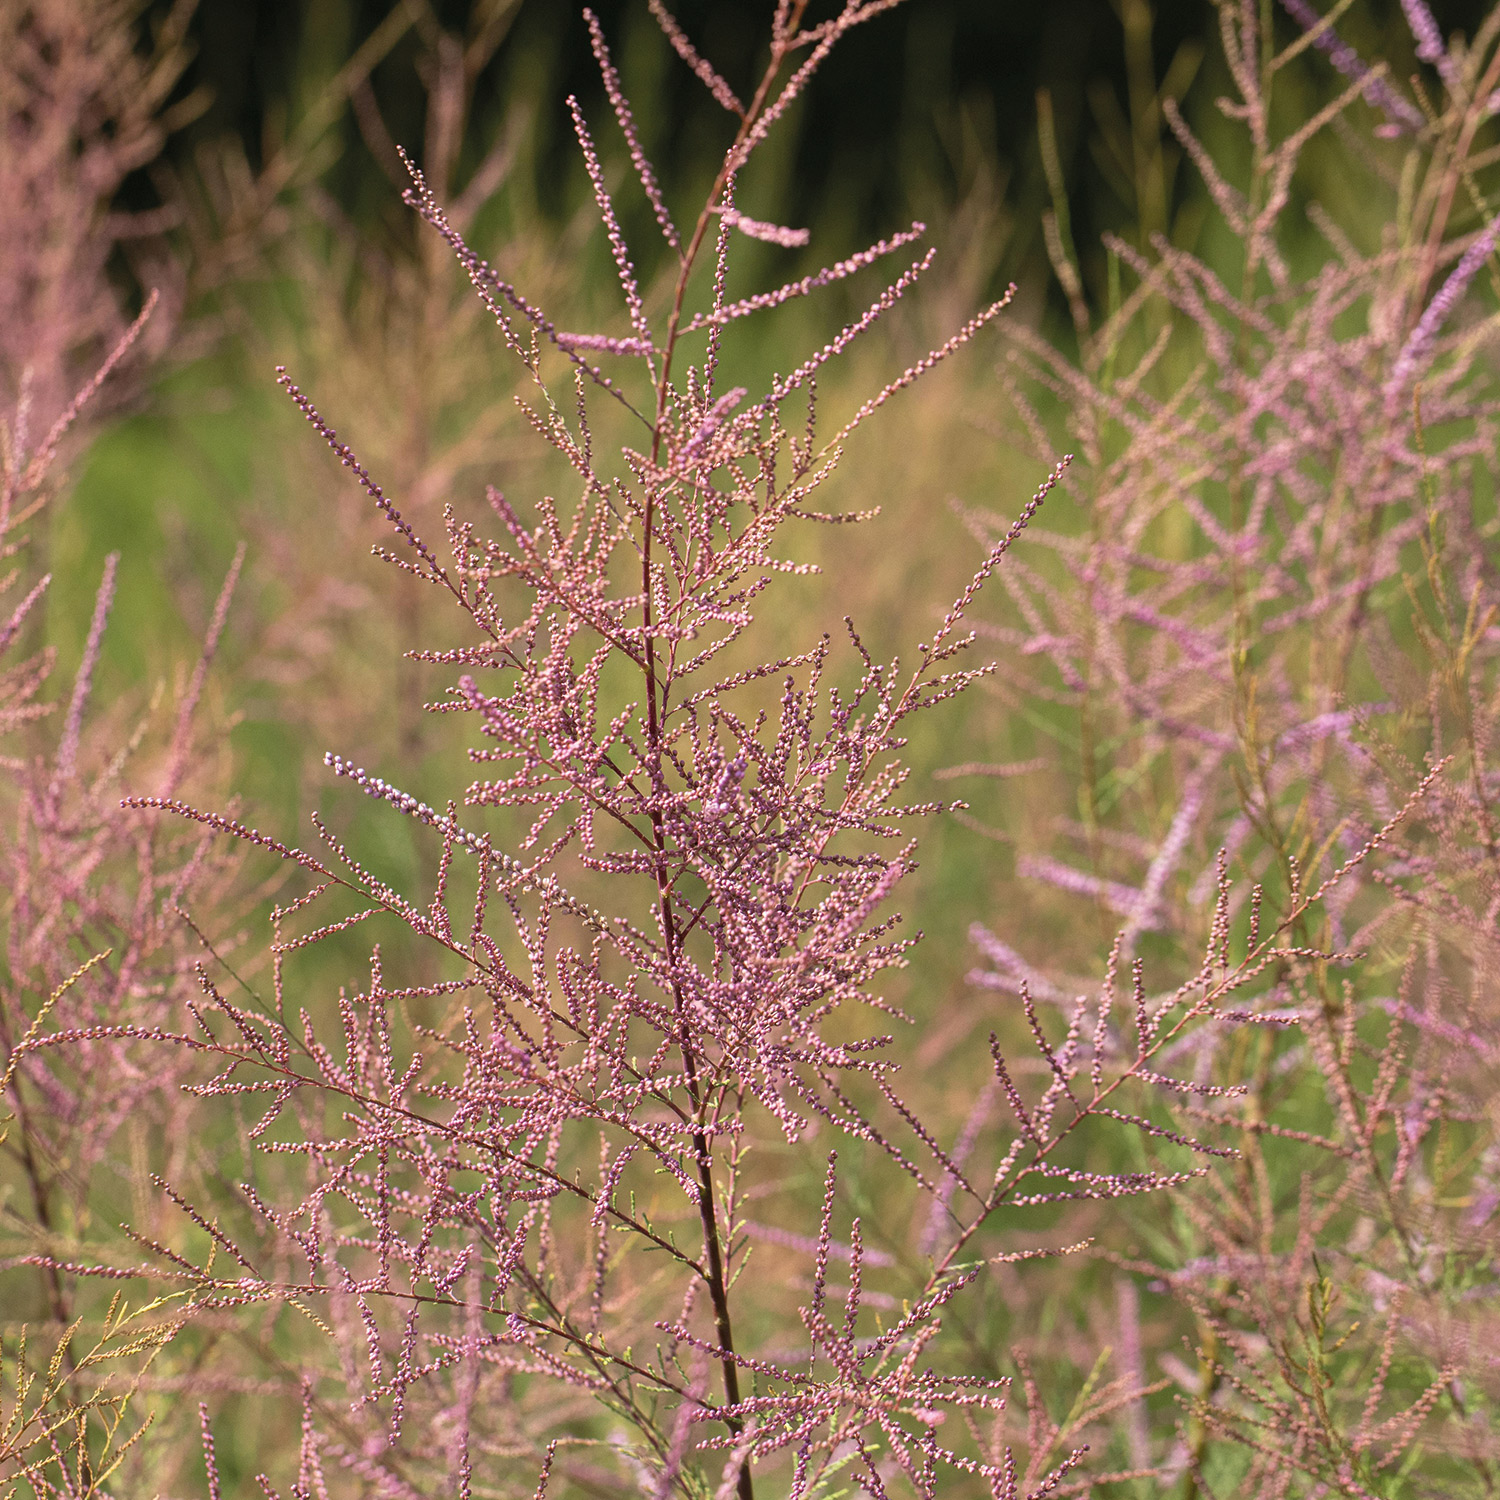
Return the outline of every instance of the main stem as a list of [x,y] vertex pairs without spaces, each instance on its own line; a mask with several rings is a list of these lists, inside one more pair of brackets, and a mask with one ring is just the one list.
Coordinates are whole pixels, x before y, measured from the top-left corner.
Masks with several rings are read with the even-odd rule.
[[[706,1101],[681,988],[676,976],[682,941],[672,907],[666,862],[667,840],[660,813],[650,814],[654,850],[659,913],[668,963],[680,1045],[695,1124],[692,1139],[697,1162],[699,1205],[706,1259],[704,1271],[713,1308],[726,1403],[737,1407],[741,1398],[726,1275],[724,1245],[718,1221],[711,1149],[705,1115]],[[787,32],[773,40],[770,63],[752,99],[683,252],[669,319],[656,395],[656,409],[651,451],[653,465],[660,461],[673,358],[679,338],[686,290],[718,202],[737,164],[738,154],[765,105],[807,1],[799,0]],[[661,730],[666,701],[658,686],[654,634],[652,556],[656,494],[648,488],[643,522],[642,585],[648,746],[654,793],[661,784]],[[754,1487],[748,1459],[741,1459],[737,1483],[738,1500],[754,1500]],[[736,1439],[743,1430],[742,1420],[731,1415],[724,1420]]]

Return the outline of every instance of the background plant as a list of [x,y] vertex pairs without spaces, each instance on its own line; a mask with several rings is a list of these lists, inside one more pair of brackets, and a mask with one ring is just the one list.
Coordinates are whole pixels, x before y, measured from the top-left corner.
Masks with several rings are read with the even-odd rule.
[[[97,1218],[127,1212],[148,1224],[147,1173],[161,1144],[169,1157],[191,1137],[191,1101],[147,1054],[164,1026],[181,1020],[182,978],[191,972],[197,942],[181,908],[200,899],[223,912],[233,907],[228,875],[236,862],[203,839],[157,828],[159,819],[122,809],[120,795],[133,785],[167,794],[190,785],[220,786],[212,743],[196,723],[208,668],[223,629],[242,553],[222,591],[197,668],[180,682],[169,714],[161,691],[150,705],[117,704],[113,715],[90,714],[100,649],[115,591],[117,556],[107,559],[83,656],[62,714],[44,697],[55,655],[47,646],[23,652],[50,580],[12,566],[2,588],[16,599],[0,636],[10,661],[0,680],[0,727],[7,735],[6,829],[0,847],[5,889],[0,1038],[5,1054],[0,1145],[8,1154],[6,1259],[11,1313],[35,1317],[52,1336],[17,1340],[9,1372],[13,1404],[0,1429],[0,1463],[38,1492],[92,1491],[105,1484],[144,1430],[130,1397],[175,1327],[169,1306],[95,1297],[72,1260],[78,1245],[98,1243]],[[154,296],[92,378],[36,441],[26,388],[11,420],[0,428],[5,463],[0,489],[0,543],[7,559],[26,559],[27,532],[52,497],[59,452],[103,385],[128,358],[156,304]],[[121,1156],[134,1168],[121,1178]]]
[[[1126,1366],[1155,1356],[1180,1387],[1183,1418],[1154,1437],[1144,1411],[1126,1435],[1138,1458],[1164,1459],[1187,1493],[1487,1493],[1493,1484],[1489,1368],[1473,1322],[1490,1294],[1490,947],[1494,585],[1490,319],[1462,320],[1463,299],[1492,275],[1496,228],[1483,137],[1493,94],[1495,19],[1447,44],[1423,5],[1405,7],[1426,72],[1399,93],[1301,5],[1289,9],[1309,30],[1278,51],[1267,14],[1226,4],[1219,12],[1234,95],[1220,106],[1249,139],[1211,152],[1170,104],[1165,119],[1202,174],[1236,250],[1211,264],[1159,238],[1147,254],[1111,241],[1120,296],[1095,324],[1060,236],[1053,236],[1081,338],[1076,361],[1023,334],[1004,378],[1038,445],[1061,404],[1081,457],[1065,478],[1083,509],[1077,530],[1036,533],[1057,566],[1021,557],[1002,576],[1015,612],[995,636],[1008,650],[999,688],[1049,739],[1048,755],[995,773],[1077,780],[1077,804],[1019,832],[1015,872],[1073,898],[1065,967],[982,929],[983,985],[1063,1002],[1100,984],[1080,962],[1079,933],[1093,927],[1096,972],[1114,976],[1133,960],[1149,992],[1195,955],[1217,920],[1215,850],[1238,876],[1237,926],[1316,887],[1420,786],[1427,788],[1386,848],[1295,923],[1306,952],[1269,969],[1257,1007],[1278,1023],[1254,1042],[1208,1027],[1174,1051],[1193,1076],[1244,1097],[1183,1104],[1160,1119],[1174,1129],[1232,1122],[1240,1156],[1182,1195],[1170,1225],[1123,1215],[1111,1257],[1142,1284],[1118,1295]],[[1393,206],[1381,236],[1366,241],[1298,187],[1316,172],[1316,134],[1361,112],[1393,146],[1362,151],[1357,167]],[[1281,108],[1291,62],[1311,44],[1332,56],[1347,85],[1318,116]],[[1183,1366],[1169,1347],[1187,1326],[1196,1358]],[[1359,955],[1341,974],[1311,949]]]

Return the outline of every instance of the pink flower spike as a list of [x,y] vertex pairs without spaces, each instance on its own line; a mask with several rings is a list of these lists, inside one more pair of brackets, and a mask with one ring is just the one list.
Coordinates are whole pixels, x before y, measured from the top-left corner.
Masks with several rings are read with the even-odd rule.
[[752,238],[787,248],[801,247],[809,242],[811,232],[807,229],[794,229],[776,225],[752,218],[731,207],[719,207],[714,211],[721,215],[725,223]]
[[602,29],[593,11],[586,7],[583,13],[589,28],[593,50],[600,67],[606,91],[626,140],[632,165],[652,207],[659,226],[666,240],[681,258],[682,252],[680,241],[666,206],[654,172],[640,144],[634,117],[609,53]]
[[713,68],[695,49],[661,0],[648,0],[651,12],[665,36],[679,56],[705,85],[718,103],[729,112],[743,118],[746,109],[729,86]]
[[1411,384],[1420,377],[1431,361],[1438,334],[1468,287],[1500,242],[1500,215],[1497,215],[1470,245],[1429,304],[1399,353],[1385,386],[1387,416],[1393,416],[1402,403]]

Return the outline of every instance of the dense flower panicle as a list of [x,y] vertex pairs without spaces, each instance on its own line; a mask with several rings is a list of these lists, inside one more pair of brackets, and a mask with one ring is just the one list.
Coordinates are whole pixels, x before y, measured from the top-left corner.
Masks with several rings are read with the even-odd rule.
[[[250,1230],[228,1242],[233,1268],[173,1256],[170,1270],[204,1311],[315,1297],[327,1303],[354,1409],[370,1421],[364,1461],[371,1482],[405,1491],[412,1464],[462,1491],[495,1441],[564,1473],[574,1396],[602,1404],[631,1434],[619,1448],[659,1492],[713,1483],[748,1498],[760,1472],[782,1493],[812,1497],[848,1464],[867,1493],[937,1495],[943,1473],[973,1476],[993,1496],[1052,1493],[1082,1459],[1056,1427],[1016,1465],[1004,1380],[927,1369],[945,1315],[982,1273],[964,1261],[1001,1209],[1156,1193],[1188,1179],[1181,1170],[1091,1173],[1061,1159],[1061,1148],[1188,1026],[1236,991],[1240,974],[1215,974],[1087,1097],[1082,1015],[1059,1049],[1034,1029],[1055,1086],[1027,1104],[996,1047],[991,1098],[1011,1101],[1008,1128],[986,1107],[952,1149],[903,1097],[879,983],[909,955],[889,900],[914,865],[913,822],[943,805],[911,798],[899,757],[913,718],[989,675],[966,616],[1065,471],[1055,463],[908,665],[873,658],[853,621],[787,656],[757,661],[751,633],[759,600],[782,575],[811,571],[790,549],[791,523],[862,520],[818,505],[853,429],[1001,315],[1009,293],[823,433],[815,376],[892,308],[933,259],[926,253],[835,338],[760,394],[722,384],[722,331],[737,320],[862,271],[923,233],[920,225],[783,288],[731,305],[723,292],[732,231],[791,247],[807,236],[751,219],[734,208],[734,175],[840,37],[890,6],[876,0],[805,27],[800,4],[777,9],[769,70],[748,106],[722,97],[742,123],[692,232],[680,235],[644,155],[596,18],[588,17],[596,54],[642,190],[682,262],[665,319],[638,280],[582,110],[569,104],[625,300],[630,335],[565,333],[471,249],[415,163],[408,201],[450,246],[522,369],[525,415],[576,477],[576,495],[521,503],[490,487],[488,527],[450,507],[440,555],[285,370],[280,383],[401,540],[388,560],[450,601],[468,642],[416,655],[450,676],[431,708],[472,726],[467,782],[439,809],[330,751],[328,768],[423,827],[440,851],[433,885],[417,896],[380,879],[320,821],[321,852],[305,852],[164,793],[131,801],[277,853],[309,888],[273,912],[272,992],[252,1005],[205,963],[192,1046],[218,1063],[192,1094],[258,1106],[245,1140],[270,1175],[238,1189]],[[817,1239],[780,1224],[751,1229],[746,1212],[767,1130],[790,1146],[831,1127],[931,1199],[930,1269],[903,1302],[868,1279],[901,1274],[894,1256],[865,1249],[857,1219],[837,1251],[838,1179],[832,1163]],[[377,949],[365,988],[329,1008],[298,997],[301,956],[314,944],[390,918],[432,952],[427,977],[399,983]],[[793,1267],[807,1244],[817,1266],[796,1352],[743,1344],[736,1317],[752,1242]],[[609,468],[594,434],[599,402],[636,432]],[[687,277],[713,240],[718,258],[710,307],[686,307]],[[348,1447],[316,1420],[304,1440],[310,1466]],[[717,95],[726,92],[663,12],[667,36]],[[561,1388],[550,1409],[503,1396],[518,1379],[526,1389]],[[848,1267],[838,1316],[828,1310],[830,1256]],[[550,381],[559,355],[575,389],[560,402]],[[1246,964],[1268,963],[1279,950],[1271,932]],[[596,355],[626,356],[616,375],[592,363]],[[200,1228],[209,1216],[175,1197]]]

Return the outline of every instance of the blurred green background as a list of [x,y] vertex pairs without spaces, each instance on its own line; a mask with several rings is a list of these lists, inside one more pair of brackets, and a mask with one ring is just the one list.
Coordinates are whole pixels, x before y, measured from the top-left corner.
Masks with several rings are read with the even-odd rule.
[[[1045,87],[1054,95],[1064,169],[1071,186],[1080,241],[1093,242],[1102,226],[1118,227],[1128,206],[1112,201],[1120,176],[1090,154],[1089,141],[1101,118],[1111,128],[1128,112],[1132,70],[1148,68],[1159,78],[1200,55],[1215,12],[1201,0],[1169,0],[1150,7],[1142,0],[1050,0],[1042,5],[993,0],[927,0],[906,5],[853,34],[834,52],[790,129],[782,212],[797,222],[833,218],[868,236],[905,217],[959,203],[985,171],[1032,196],[1011,204],[1016,213],[1037,201],[1036,90]],[[252,162],[263,158],[271,134],[298,113],[391,12],[380,0],[203,0],[189,30],[198,53],[183,88],[207,87],[213,100],[205,113],[171,148],[182,159],[204,140],[229,131],[243,139]],[[527,164],[540,206],[559,219],[576,205],[577,159],[563,101],[573,92],[594,116],[604,100],[579,7],[562,0],[526,0],[508,9],[505,38],[477,84],[468,147],[475,155],[520,99],[537,112]],[[716,162],[724,117],[699,85],[667,52],[643,3],[602,0],[594,7],[610,37],[662,173],[670,181],[689,181]],[[743,88],[758,65],[769,7],[765,0],[688,0],[674,8],[683,26],[732,84]],[[377,69],[373,82],[395,137],[420,150],[425,126],[423,90],[412,64],[421,34],[415,25]],[[346,208],[369,221],[390,220],[382,180],[357,149],[358,128],[351,118],[340,127],[345,149],[328,182]],[[448,0],[431,10],[455,34],[471,23],[475,6]],[[1018,261],[1037,243],[1034,228],[1022,233]]]
[[[1159,130],[1149,93],[1206,102],[1217,94],[1217,10],[1208,0],[911,0],[840,43],[787,127],[779,211],[791,222],[843,223],[869,237],[914,214],[936,215],[963,202],[984,179],[1007,210],[1005,243],[992,246],[996,275],[1046,281],[1037,218],[1047,198],[1037,135],[1037,92],[1049,92],[1076,241],[1087,260],[1103,230],[1134,231],[1163,206],[1138,203],[1132,149],[1146,151]],[[593,119],[605,103],[580,6],[565,0],[322,0],[200,0],[187,25],[193,55],[177,97],[201,90],[202,112],[168,144],[168,159],[184,166],[206,142],[233,135],[252,165],[264,164],[356,51],[394,21],[401,29],[370,79],[393,138],[420,154],[428,124],[420,55],[435,26],[461,36],[483,17],[494,20],[500,43],[475,82],[464,147],[472,163],[519,106],[531,113],[523,168],[539,206],[556,223],[576,209],[581,171],[563,100],[576,93]],[[717,163],[725,116],[667,49],[642,0],[596,0],[660,174],[670,183],[690,183]],[[744,86],[759,64],[770,0],[678,0],[673,13],[732,85]],[[334,156],[320,180],[362,227],[405,225],[349,111],[329,131]],[[1345,16],[1340,29],[1369,55],[1389,56],[1398,75],[1414,56],[1397,0],[1373,0]],[[1441,30],[1473,31],[1486,8],[1478,0],[1433,0]],[[1196,182],[1172,181],[1166,211],[1197,192]],[[1296,28],[1279,6],[1262,6],[1287,40]],[[154,0],[147,21],[159,24],[171,0]]]

